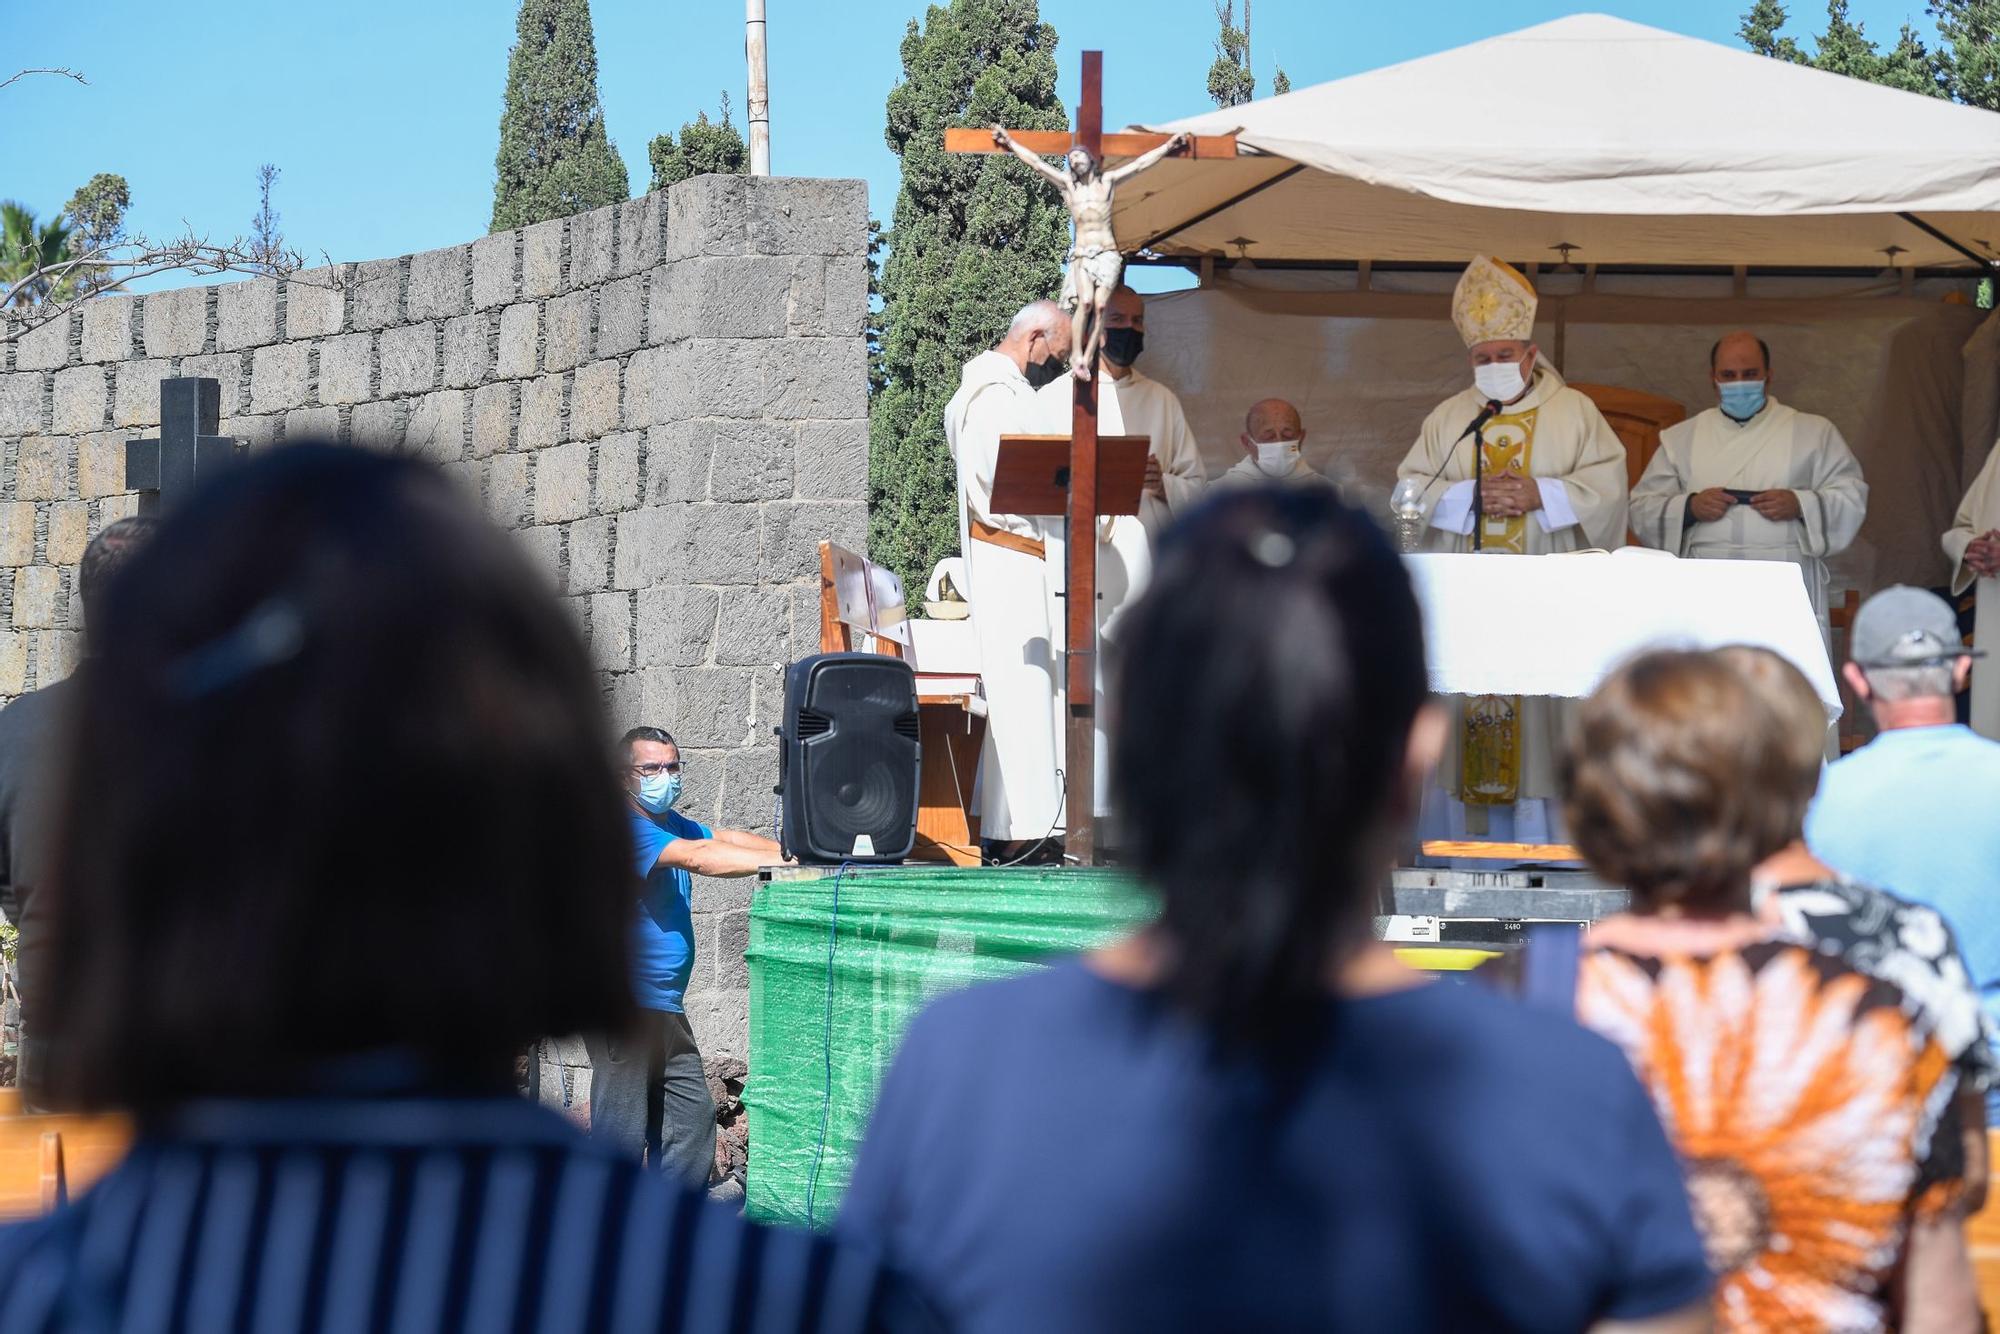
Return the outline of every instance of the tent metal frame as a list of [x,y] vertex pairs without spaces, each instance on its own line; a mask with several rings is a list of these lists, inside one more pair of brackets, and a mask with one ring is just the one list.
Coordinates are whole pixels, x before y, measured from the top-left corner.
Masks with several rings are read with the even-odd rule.
[[[1353,272],[1365,267],[1374,272],[1458,274],[1464,270],[1464,263],[1412,261],[1361,261],[1350,259],[1298,260],[1265,260],[1221,254],[1165,255],[1142,251],[1126,256],[1127,265],[1178,267],[1197,272],[1207,265],[1218,271],[1241,267],[1255,270]],[[1733,277],[1739,270],[1729,265],[1692,265],[1595,264],[1596,275]],[[1746,276],[1816,277],[1868,277],[1882,274],[1887,266],[1791,266],[1763,265],[1745,267]],[[1897,268],[1897,275],[1910,274],[1917,278],[1951,278],[1972,280],[1995,276],[1997,266],[1982,260],[1974,265]],[[1551,265],[1539,269],[1545,275],[1554,271]]]

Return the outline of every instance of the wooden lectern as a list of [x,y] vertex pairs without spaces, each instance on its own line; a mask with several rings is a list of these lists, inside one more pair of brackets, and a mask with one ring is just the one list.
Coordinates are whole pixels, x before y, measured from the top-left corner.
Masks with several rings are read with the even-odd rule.
[[1037,517],[1063,515],[1067,566],[1064,579],[1065,766],[1063,805],[1067,856],[1085,865],[1096,865],[1098,853],[1095,814],[1095,734],[1097,521],[1100,517],[1138,514],[1150,441],[1146,436],[1098,436],[1095,431],[1095,381],[1079,381],[1079,395],[1088,402],[1088,435],[1011,435],[1000,438],[991,503],[992,513]]
[[[1006,435],[1000,441],[991,500],[991,513],[1029,517],[1066,516],[1070,489],[1070,437],[1065,435]],[[1149,436],[1099,436],[1093,510],[1096,516],[1137,515],[1142,495]]]

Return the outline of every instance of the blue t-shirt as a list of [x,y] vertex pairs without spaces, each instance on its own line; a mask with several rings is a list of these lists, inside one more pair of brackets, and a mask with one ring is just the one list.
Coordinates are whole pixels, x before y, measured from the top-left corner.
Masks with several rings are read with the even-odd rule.
[[687,870],[658,864],[661,851],[677,838],[711,839],[710,829],[673,810],[657,817],[628,809],[639,872],[646,880],[637,918],[633,964],[635,991],[639,1005],[645,1009],[679,1013],[683,1008],[683,998],[695,958],[691,909],[691,878]]
[[928,1290],[957,1330],[1338,1329],[1344,1331],[1579,1331],[1597,1319],[1654,1317],[1704,1300],[1711,1284],[1676,1160],[1646,1095],[1621,1053],[1571,1020],[1476,988],[1437,985],[1328,1005],[1323,1036],[1296,1083],[1275,1087],[1254,1063],[1215,1057],[1201,1033],[1154,995],[1112,983],[1073,962],[943,997],[915,1020],[883,1086],[839,1220],[844,1233],[882,1246]]
[[2000,1020],[2000,745],[1956,724],[1890,730],[1827,768],[1806,823],[1807,844],[1821,860],[1851,878],[1937,909],[1951,925],[1988,1013]]

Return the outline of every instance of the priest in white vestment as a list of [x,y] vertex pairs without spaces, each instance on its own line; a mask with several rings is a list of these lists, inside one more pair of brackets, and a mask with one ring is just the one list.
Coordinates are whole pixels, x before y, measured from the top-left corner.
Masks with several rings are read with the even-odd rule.
[[1273,398],[1259,401],[1249,409],[1239,441],[1246,455],[1214,482],[1218,489],[1274,483],[1297,487],[1331,487],[1335,483],[1305,462],[1302,451],[1306,435],[1301,416],[1296,407],[1284,399]]
[[959,389],[944,409],[944,429],[957,468],[960,534],[971,622],[978,645],[987,718],[978,779],[981,839],[1005,845],[1045,839],[1057,820],[1059,796],[1055,714],[1056,661],[1050,629],[1044,565],[1045,535],[1040,518],[992,512],[991,499],[1000,437],[1030,431],[1035,387],[1058,380],[1065,385],[1070,319],[1053,302],[1041,300],[1020,310],[1000,344],[964,365]]
[[1952,591],[1957,596],[1976,583],[1975,647],[1985,650],[1986,656],[1974,660],[1971,679],[1973,729],[1989,739],[2000,740],[2000,446],[1996,446],[1962,501],[1952,526],[1941,540],[1946,554],[1954,563]]
[[1711,367],[1721,403],[1667,429],[1631,497],[1631,524],[1640,544],[1695,558],[1789,561],[1799,566],[1823,635],[1829,642],[1827,558],[1847,549],[1865,518],[1868,489],[1857,461],[1835,426],[1827,418],[1799,411],[1771,397],[1769,348],[1752,333],[1726,335],[1711,351]]
[[[1104,703],[1106,646],[1115,641],[1120,615],[1144,590],[1149,577],[1151,545],[1176,515],[1195,505],[1207,488],[1207,472],[1181,405],[1173,391],[1135,369],[1144,346],[1144,299],[1130,287],[1119,287],[1107,307],[1098,390],[1098,429],[1100,436],[1143,435],[1151,440],[1139,515],[1100,519],[1097,537],[1097,620],[1100,649],[1097,658],[1096,812],[1108,810],[1108,746],[1104,726],[1107,713]],[[1072,387],[1065,379],[1037,391],[1037,433],[1067,435],[1071,432]],[[1065,602],[1052,596],[1064,588],[1067,565],[1060,517],[1048,522],[1048,578],[1052,597],[1051,622],[1059,648],[1063,643]],[[1058,700],[1058,720],[1066,706]]]
[[[1591,399],[1568,387],[1555,369],[1542,363],[1532,335],[1538,296],[1518,270],[1484,255],[1471,262],[1453,294],[1453,321],[1467,347],[1474,384],[1433,409],[1397,475],[1425,483],[1425,551],[1538,555],[1623,545],[1627,522],[1627,463],[1623,446]],[[1459,697],[1439,783],[1447,802],[1426,812],[1425,836],[1542,843],[1563,842],[1555,808],[1564,710],[1557,701],[1537,697]],[[1481,485],[1475,488],[1475,438],[1482,442]]]

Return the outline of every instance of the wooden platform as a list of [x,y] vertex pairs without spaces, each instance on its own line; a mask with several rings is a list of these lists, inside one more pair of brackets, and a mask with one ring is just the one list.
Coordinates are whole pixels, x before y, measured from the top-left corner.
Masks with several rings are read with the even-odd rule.
[[1581,854],[1570,845],[1476,841],[1431,840],[1421,843],[1421,851],[1425,856],[1443,859],[1473,859],[1515,864],[1578,861]]
[[30,1217],[47,1212],[93,1184],[120,1161],[132,1142],[133,1127],[125,1117],[21,1114],[18,1089],[0,1089],[0,1157],[0,1220]]

